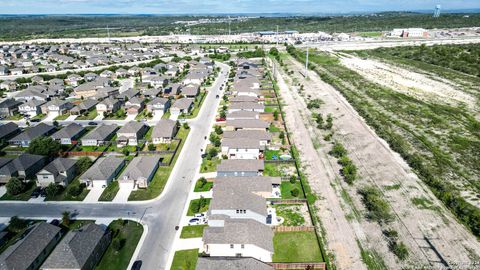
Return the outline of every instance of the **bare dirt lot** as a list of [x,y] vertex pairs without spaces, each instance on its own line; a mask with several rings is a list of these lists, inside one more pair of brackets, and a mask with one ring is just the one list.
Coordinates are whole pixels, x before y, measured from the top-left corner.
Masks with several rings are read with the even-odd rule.
[[[361,257],[359,248],[354,244],[358,239],[364,249],[373,250],[382,257],[388,269],[397,269],[408,266],[424,266],[428,268],[471,264],[480,257],[480,244],[472,234],[451,215],[430,191],[426,185],[415,175],[399,155],[391,150],[387,144],[369,127],[338,91],[321,80],[315,72],[308,72],[309,79],[305,81],[298,71],[303,71],[303,65],[288,57],[285,62],[289,69],[294,71],[293,75],[289,76],[282,72],[290,85],[284,84],[279,78],[279,84],[286,107],[287,116],[286,120],[305,163],[309,181],[314,191],[323,199],[319,200],[320,218],[326,232],[327,248],[332,251],[336,258],[336,264],[341,269],[353,269],[364,266],[356,262]],[[400,240],[405,243],[409,251],[409,257],[405,262],[400,261],[390,252],[382,232],[382,227],[363,218],[363,214],[356,218],[351,218],[352,212],[365,210],[356,189],[366,184],[378,187],[390,205],[396,217],[391,226],[398,231]],[[332,114],[334,118],[335,139],[343,143],[347,149],[350,157],[357,166],[360,179],[351,187],[339,179],[338,166],[327,154],[331,146],[321,138],[326,134],[311,125],[310,116],[304,100],[318,98],[324,102],[319,112],[325,115]],[[298,88],[295,81],[301,81],[304,86],[304,93],[298,95]],[[468,97],[455,96],[468,101]],[[342,190],[348,194],[341,194]],[[426,202],[419,205],[419,201]]]

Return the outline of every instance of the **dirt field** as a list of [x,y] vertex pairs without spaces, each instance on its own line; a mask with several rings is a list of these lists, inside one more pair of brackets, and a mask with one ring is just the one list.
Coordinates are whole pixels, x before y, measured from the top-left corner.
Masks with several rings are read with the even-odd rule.
[[[317,74],[309,72],[310,80],[304,80],[298,71],[303,70],[303,65],[289,58],[286,62],[290,70],[294,70],[293,79],[283,74],[288,81],[301,81],[304,85],[303,98],[289,85],[284,84],[279,80],[287,114],[287,122],[305,163],[311,187],[323,198],[319,202],[320,218],[327,234],[327,248],[332,251],[336,258],[336,264],[341,269],[353,269],[366,266],[359,264],[360,250],[355,244],[357,238],[364,249],[375,250],[383,259],[388,269],[397,269],[407,266],[443,267],[442,260],[452,267],[456,265],[470,265],[480,257],[480,244],[473,235],[457,222],[416,175],[410,169],[397,153],[392,152],[387,144],[374,133],[357,113],[333,87],[321,81]],[[389,250],[382,233],[382,228],[377,224],[366,221],[361,215],[357,218],[346,218],[358,209],[365,211],[356,189],[366,184],[373,185],[379,188],[395,213],[396,218],[392,225],[399,233],[399,238],[408,246],[409,258],[404,262],[400,262]],[[325,115],[331,113],[334,117],[335,138],[343,143],[347,149],[350,157],[357,166],[361,178],[351,187],[339,179],[338,166],[334,160],[326,154],[330,148],[323,138],[324,133],[311,126],[309,113],[304,100],[309,97],[322,99],[325,103],[319,111]],[[418,206],[414,200],[425,200],[429,205]],[[340,194],[343,188],[349,196]],[[462,101],[469,98],[457,95]],[[350,204],[348,197],[352,200]]]

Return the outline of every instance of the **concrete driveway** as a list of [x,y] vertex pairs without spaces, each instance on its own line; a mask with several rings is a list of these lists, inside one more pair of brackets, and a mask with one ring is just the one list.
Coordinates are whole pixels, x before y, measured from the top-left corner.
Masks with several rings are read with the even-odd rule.
[[6,192],[6,187],[4,186],[0,186],[0,197],[2,197]]
[[88,203],[93,203],[98,202],[98,200],[103,192],[105,188],[94,188],[90,190],[90,191],[87,195],[83,201],[83,202]]
[[128,202],[128,199],[132,190],[131,188],[123,187],[121,187],[112,202],[117,203],[124,203]]
[[74,121],[77,117],[77,115],[71,115],[67,118],[66,119],[65,121]]

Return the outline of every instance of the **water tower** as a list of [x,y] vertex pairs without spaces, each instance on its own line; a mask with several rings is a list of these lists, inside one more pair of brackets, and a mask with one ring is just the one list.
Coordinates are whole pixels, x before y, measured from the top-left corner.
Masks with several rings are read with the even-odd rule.
[[441,5],[436,5],[434,12],[433,17],[436,18],[440,17],[441,9]]

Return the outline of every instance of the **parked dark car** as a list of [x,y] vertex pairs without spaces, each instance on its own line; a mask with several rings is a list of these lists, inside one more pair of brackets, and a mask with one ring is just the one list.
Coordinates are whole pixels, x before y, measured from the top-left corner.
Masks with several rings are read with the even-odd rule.
[[51,225],[58,226],[60,225],[60,221],[57,219],[53,219],[50,223]]
[[95,122],[88,122],[88,125],[94,126],[99,125]]
[[31,119],[30,122],[39,122],[42,120],[37,118],[35,119]]
[[140,270],[142,265],[142,261],[140,260],[136,261],[135,261],[132,266],[131,269],[132,270]]
[[31,194],[31,198],[37,198],[41,195],[41,191],[42,191],[41,187],[37,187]]

